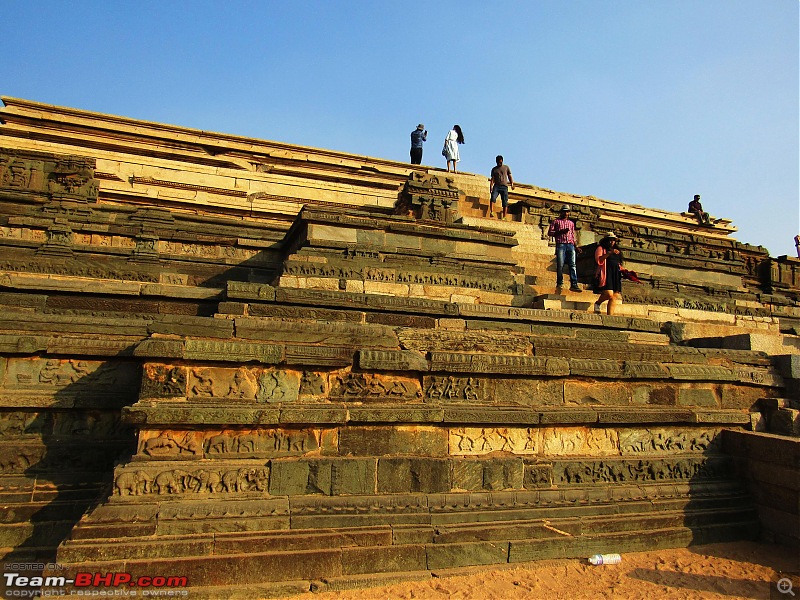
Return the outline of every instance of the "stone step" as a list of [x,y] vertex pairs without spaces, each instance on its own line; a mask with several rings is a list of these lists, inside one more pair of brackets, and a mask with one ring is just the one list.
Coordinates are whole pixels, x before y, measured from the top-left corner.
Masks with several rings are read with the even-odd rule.
[[[690,512],[703,518],[732,511],[742,513],[750,510],[750,498],[731,486],[717,485],[707,489],[707,496],[665,498],[648,494],[652,499],[571,504],[562,506],[500,507],[490,510],[471,509],[467,504],[461,509],[418,511],[412,513],[425,518],[398,520],[390,525],[393,496],[384,496],[380,506],[386,507],[372,521],[381,524],[359,526],[357,516],[363,512],[354,500],[351,507],[341,500],[330,499],[330,507],[340,506],[339,515],[326,518],[328,527],[313,523],[313,518],[292,517],[290,530],[287,523],[250,521],[251,531],[222,530],[210,520],[198,518],[196,528],[173,534],[159,534],[157,538],[150,537],[151,531],[137,530],[134,523],[127,523],[125,528],[109,527],[107,523],[114,515],[107,509],[99,518],[107,522],[82,522],[70,539],[61,546],[59,558],[68,562],[121,558],[127,556],[154,557],[197,553],[201,547],[213,543],[214,552],[236,554],[237,548],[246,547],[253,551],[296,551],[355,545],[361,546],[406,543],[425,543],[542,537],[552,536],[553,527],[578,535],[585,529],[595,531],[619,521],[619,528],[632,521],[620,515],[637,513],[641,520],[671,518]],[[135,513],[135,509],[117,514],[120,519]],[[115,552],[113,545],[125,541]],[[314,502],[312,497],[305,504]]]
[[237,543],[235,553],[185,556],[149,557],[133,557],[129,555],[123,560],[94,560],[86,567],[79,562],[66,562],[62,552],[58,559],[67,574],[90,569],[94,572],[129,572],[133,577],[144,576],[185,577],[192,591],[202,595],[204,586],[247,585],[252,597],[250,585],[307,581],[309,590],[317,579],[325,582],[377,572],[411,573],[418,578],[420,572],[480,565],[495,565],[553,558],[586,557],[597,552],[624,552],[686,546],[690,544],[755,538],[758,532],[758,523],[751,510],[738,514],[732,512],[727,514],[728,519],[698,519],[688,524],[681,524],[684,515],[677,513],[666,518],[640,521],[637,514],[621,515],[617,519],[641,527],[618,530],[600,530],[573,535],[552,523],[551,535],[531,538],[496,539],[456,542],[391,544],[371,546],[342,546],[333,548],[275,552],[265,551],[248,552],[252,548]]

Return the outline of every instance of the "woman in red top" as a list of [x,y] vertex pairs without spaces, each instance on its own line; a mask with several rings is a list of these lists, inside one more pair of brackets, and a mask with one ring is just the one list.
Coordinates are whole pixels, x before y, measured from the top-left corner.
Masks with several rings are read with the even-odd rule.
[[595,312],[600,312],[601,302],[608,301],[607,310],[608,315],[613,315],[618,304],[622,302],[621,286],[622,280],[621,268],[622,256],[617,246],[618,240],[617,236],[612,232],[600,241],[595,253],[596,270],[595,275],[595,289],[600,295],[594,306]]

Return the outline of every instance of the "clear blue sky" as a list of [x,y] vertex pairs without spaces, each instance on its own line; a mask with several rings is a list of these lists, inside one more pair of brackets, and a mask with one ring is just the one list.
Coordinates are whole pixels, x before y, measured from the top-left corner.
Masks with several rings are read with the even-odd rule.
[[459,170],[488,174],[497,153],[503,154],[517,181],[557,190],[681,212],[696,192],[713,215],[734,219],[737,240],[767,247],[772,255],[794,254],[792,237],[800,231],[798,123],[798,0],[659,0],[397,1],[353,0],[347,1],[3,0],[0,6],[0,94],[141,119],[404,161],[408,160],[409,133],[421,121],[429,131],[423,163],[445,167],[440,147],[449,127],[460,123],[466,138]]

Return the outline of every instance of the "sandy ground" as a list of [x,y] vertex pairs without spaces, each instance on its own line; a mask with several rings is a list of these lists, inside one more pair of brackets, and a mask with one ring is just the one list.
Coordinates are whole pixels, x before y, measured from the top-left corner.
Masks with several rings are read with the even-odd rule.
[[[751,598],[800,600],[800,554],[786,547],[748,542],[739,542],[625,554],[618,565],[592,566],[585,560],[552,560],[496,569],[467,569],[456,575],[358,590],[306,593],[292,598],[304,600],[331,600],[468,599],[492,600],[613,598],[662,600]],[[777,581],[787,575],[793,583],[792,593],[778,593]]]

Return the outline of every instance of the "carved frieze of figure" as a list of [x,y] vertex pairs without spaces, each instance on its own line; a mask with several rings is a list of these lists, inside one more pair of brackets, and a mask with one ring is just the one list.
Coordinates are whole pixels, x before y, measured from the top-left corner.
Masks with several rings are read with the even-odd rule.
[[258,402],[268,402],[273,403],[287,401],[291,400],[293,396],[287,376],[285,371],[278,370],[274,371],[264,371],[259,375],[258,382],[258,391],[255,398]]
[[156,437],[145,440],[143,447],[143,452],[148,455],[152,456],[165,455],[177,455],[179,452],[179,448],[178,444],[173,438],[170,432],[166,432]]
[[324,378],[320,374],[310,371],[304,371],[301,378],[299,395],[316,396],[320,396],[324,395],[326,390]]
[[152,485],[153,481],[149,474],[141,470],[136,471],[124,471],[119,474],[115,481],[115,488],[116,494],[121,496],[130,495],[138,495],[150,493],[152,490]]
[[466,432],[464,428],[459,428],[452,433],[458,438],[457,447],[459,451],[471,451],[474,445],[472,440]]
[[10,412],[6,413],[0,413],[0,437],[28,434],[41,434],[45,424],[46,418],[43,414],[37,413]]
[[249,376],[246,370],[242,368],[236,371],[230,384],[227,393],[225,397],[241,399],[254,399],[256,392],[255,385],[250,381]]
[[253,453],[259,450],[259,437],[251,434],[242,434],[237,436],[236,437],[236,449],[238,453]]
[[194,380],[191,389],[191,391],[194,396],[205,397],[210,397],[214,396],[214,382],[209,370],[197,368],[191,371]]
[[220,433],[209,438],[206,442],[206,454],[225,454],[233,451],[234,447],[234,437],[227,433]]
[[193,487],[195,492],[200,493],[207,492],[212,493],[220,491],[222,485],[221,476],[217,471],[205,469],[199,469],[192,473],[195,482]]
[[142,383],[142,393],[143,397],[179,397],[186,396],[187,390],[187,377],[186,370],[182,367],[171,367],[164,365],[145,365],[145,376]]
[[54,359],[47,359],[39,374],[39,383],[46,384],[48,385],[57,383],[57,376],[61,369],[61,361]]
[[182,493],[186,488],[186,483],[189,473],[179,469],[175,469],[159,473],[154,479],[154,487],[157,491],[159,495],[168,494],[173,494]]

